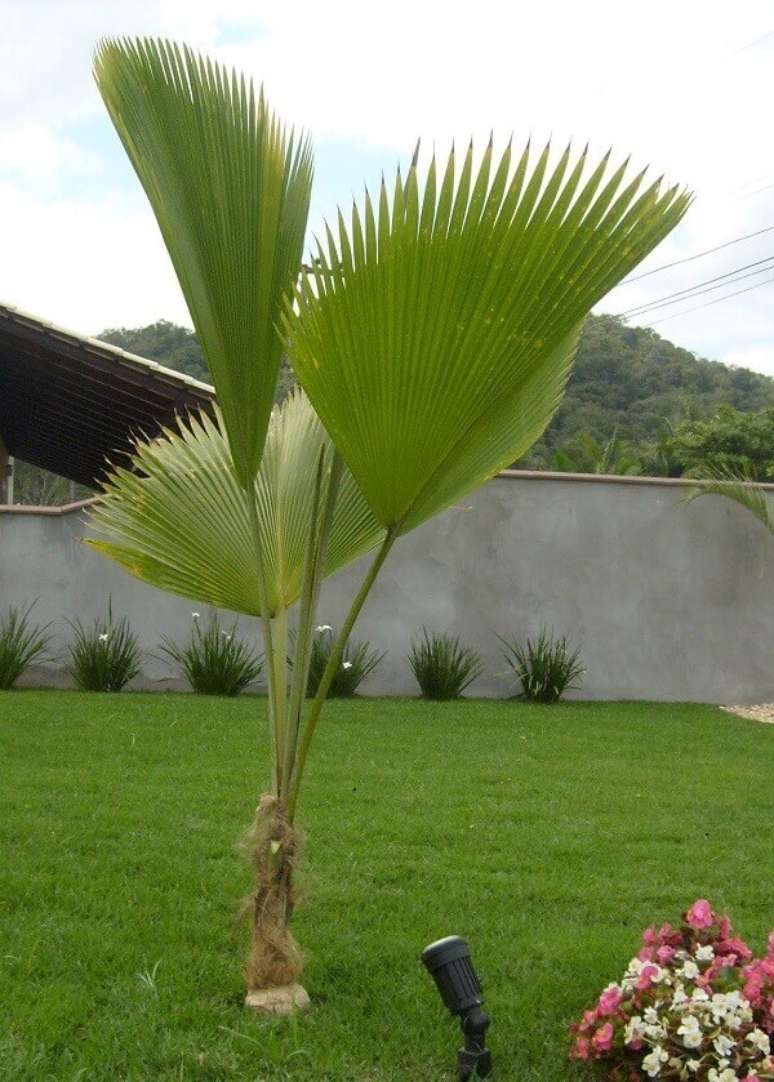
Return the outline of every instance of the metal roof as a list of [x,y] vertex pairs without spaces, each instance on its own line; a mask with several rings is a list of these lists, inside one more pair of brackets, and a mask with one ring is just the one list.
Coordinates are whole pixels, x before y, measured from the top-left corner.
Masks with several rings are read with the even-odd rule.
[[84,485],[95,486],[109,463],[125,464],[134,437],[157,435],[162,426],[174,424],[177,416],[209,407],[216,397],[213,387],[101,341],[71,332],[0,302],[0,434],[9,454]]

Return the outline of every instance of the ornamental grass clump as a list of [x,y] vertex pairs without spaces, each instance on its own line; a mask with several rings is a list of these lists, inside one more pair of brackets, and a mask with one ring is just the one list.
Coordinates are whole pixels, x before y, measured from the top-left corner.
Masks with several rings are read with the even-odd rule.
[[667,923],[646,929],[639,953],[630,962],[620,983],[610,984],[570,1030],[573,1040],[569,1058],[594,1063],[606,1078],[623,1082],[654,1079],[706,1082],[762,1082],[774,1079],[771,1035],[774,1031],[774,932],[769,936],[766,956],[754,962],[746,942],[734,936],[728,917],[715,914],[706,900],[699,899],[684,913],[678,929]]
[[262,669],[262,661],[249,646],[237,637],[237,620],[228,628],[222,628],[216,614],[211,614],[203,630],[199,613],[193,612],[192,617],[192,627],[188,642],[181,646],[168,637],[163,637],[161,649],[164,655],[181,666],[185,676],[194,692],[204,694],[235,696],[258,680]]
[[131,628],[127,617],[114,621],[112,611],[112,604],[108,604],[107,617],[97,617],[90,626],[83,625],[80,620],[69,622],[73,632],[73,640],[68,646],[69,657],[68,672],[81,690],[103,692],[118,692],[141,671],[142,655],[137,636]]
[[579,679],[586,673],[581,661],[579,649],[571,649],[565,636],[558,638],[542,630],[536,639],[529,639],[523,644],[516,641],[510,642],[498,636],[505,649],[504,657],[521,687],[521,698],[528,701],[543,703],[555,703],[566,690],[577,687]]
[[51,624],[41,625],[33,623],[29,617],[35,601],[24,607],[11,606],[0,619],[0,690],[8,690],[13,686],[18,678],[34,661],[42,661],[51,637],[47,631]]
[[462,644],[459,637],[444,633],[430,632],[423,627],[421,642],[412,641],[408,660],[421,691],[422,697],[431,700],[451,700],[460,698],[467,687],[484,672],[479,654],[473,649]]
[[[327,694],[327,698],[344,698],[353,696],[364,679],[372,672],[385,656],[384,652],[372,649],[369,641],[348,641],[344,649],[334,674]],[[307,696],[312,698],[316,696],[335,645],[335,632],[331,625],[319,625],[315,630],[315,635],[312,641],[307,686]]]

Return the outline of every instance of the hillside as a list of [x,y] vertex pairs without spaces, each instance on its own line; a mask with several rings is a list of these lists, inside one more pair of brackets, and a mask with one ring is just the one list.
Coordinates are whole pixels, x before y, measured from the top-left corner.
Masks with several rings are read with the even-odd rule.
[[[563,468],[565,456],[556,452],[570,452],[580,436],[589,436],[600,445],[616,436],[619,447],[627,448],[637,457],[645,457],[651,469],[659,469],[650,452],[652,444],[662,438],[665,420],[674,424],[686,418],[711,417],[721,404],[729,404],[744,412],[754,412],[774,404],[774,379],[751,371],[701,359],[647,328],[629,327],[613,316],[591,316],[585,326],[573,371],[563,403],[547,431],[520,465],[536,468]],[[145,328],[106,330],[100,338],[203,380],[210,379],[203,355],[193,332],[162,320]],[[292,371],[284,367],[279,398],[292,382]]]
[[664,421],[674,424],[686,418],[711,417],[720,405],[729,404],[744,412],[754,412],[774,405],[774,378],[700,358],[668,341],[649,328],[629,327],[613,316],[591,316],[586,324],[565,398],[542,439],[537,443],[524,463],[535,468],[557,468],[552,459],[556,451],[567,447],[586,433],[602,444],[617,434],[619,444],[638,450],[663,437]]
[[[774,378],[702,359],[646,328],[628,327],[613,316],[589,316],[563,403],[543,437],[517,466],[529,468],[679,476],[695,465],[674,440],[675,427],[682,421],[681,435],[689,422],[714,417],[721,405],[729,405],[748,415],[774,406]],[[99,335],[101,339],[204,381],[210,379],[205,359],[193,331],[163,320],[142,328],[112,328]],[[774,467],[756,462],[762,452],[747,445],[770,444],[774,413],[755,422],[746,436],[738,419],[725,422],[722,461],[750,466],[768,479]],[[16,500],[25,503],[61,503],[83,493],[62,479],[19,462],[16,475]],[[293,373],[284,359],[277,394],[279,401],[293,384]],[[688,432],[689,442],[700,439],[700,434]]]

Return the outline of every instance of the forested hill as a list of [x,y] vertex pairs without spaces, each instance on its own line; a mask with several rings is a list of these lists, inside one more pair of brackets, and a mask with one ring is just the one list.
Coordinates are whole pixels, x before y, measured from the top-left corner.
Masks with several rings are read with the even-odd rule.
[[[691,352],[668,341],[649,328],[629,327],[613,316],[590,316],[583,333],[574,369],[562,406],[541,441],[534,447],[524,464],[539,468],[556,467],[556,451],[572,446],[581,434],[602,443],[617,435],[618,444],[638,449],[661,438],[665,421],[673,425],[684,419],[710,417],[722,403],[749,413],[774,405],[774,379],[745,369],[735,368],[695,357]],[[100,338],[208,382],[207,366],[193,332],[163,320],[144,328],[107,330]],[[281,393],[289,385],[293,375],[285,369]]]
[[542,440],[533,449],[527,462],[534,466],[549,466],[554,452],[573,443],[582,434],[588,434],[601,443],[617,434],[620,444],[638,447],[661,437],[665,421],[674,424],[684,419],[710,417],[721,404],[729,404],[744,412],[755,412],[774,404],[774,378],[697,357],[688,350],[675,345],[648,328],[629,327],[614,316],[591,316],[585,325],[573,371],[564,400]]

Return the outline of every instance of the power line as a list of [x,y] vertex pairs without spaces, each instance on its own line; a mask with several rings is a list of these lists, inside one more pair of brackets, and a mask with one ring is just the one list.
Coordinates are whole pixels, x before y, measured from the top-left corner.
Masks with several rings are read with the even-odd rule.
[[618,286],[627,285],[676,266],[693,261],[728,247],[764,234],[774,231],[774,225],[755,232],[735,238],[729,241],[698,253],[672,262],[653,269],[636,276],[625,279]]
[[[675,303],[721,287],[713,284],[735,276],[741,275],[736,281],[752,275],[742,275],[740,273],[754,267],[762,268],[751,273],[763,273],[764,270],[772,269],[761,265],[769,263],[774,259],[773,255],[746,265],[741,266],[729,272],[701,282],[686,288],[634,307],[616,314],[621,318],[626,319],[633,315],[639,315],[649,310]],[[708,290],[702,287],[710,287]]]
[[648,324],[650,326],[654,326],[674,318],[691,313],[754,290],[768,284],[774,284],[774,277],[766,281],[757,283],[744,289],[728,294],[716,299],[683,311],[668,316]]

